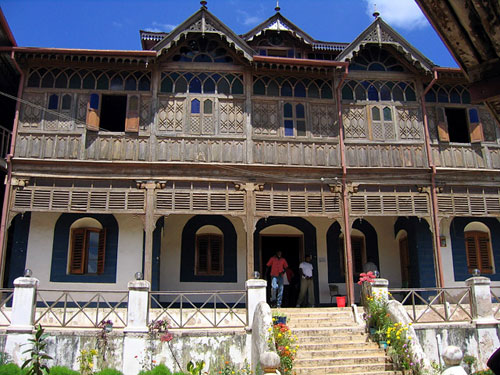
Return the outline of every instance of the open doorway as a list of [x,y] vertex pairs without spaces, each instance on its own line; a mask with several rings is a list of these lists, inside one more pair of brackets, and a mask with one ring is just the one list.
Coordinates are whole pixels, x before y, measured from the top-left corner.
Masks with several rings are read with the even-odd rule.
[[303,245],[303,236],[298,235],[292,236],[260,235],[261,263],[261,276],[266,278],[268,282],[268,302],[270,298],[271,282],[270,275],[266,275],[266,265],[269,259],[275,255],[276,251],[281,250],[282,256],[286,260],[293,275],[289,281],[290,286],[285,286],[284,291],[282,307],[295,307],[297,301],[300,284],[299,264],[303,259],[304,254]]

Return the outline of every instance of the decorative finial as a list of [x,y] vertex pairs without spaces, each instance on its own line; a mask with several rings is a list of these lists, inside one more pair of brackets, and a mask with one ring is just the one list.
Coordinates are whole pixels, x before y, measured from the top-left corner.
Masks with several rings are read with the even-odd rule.
[[281,8],[280,8],[279,4],[279,0],[277,0],[275,10],[277,12],[279,12]]
[[207,7],[207,1],[203,0],[201,2],[200,0],[201,7],[206,9]]
[[374,6],[374,11],[373,15],[376,20],[380,15],[381,14],[377,11],[377,7],[375,3]]

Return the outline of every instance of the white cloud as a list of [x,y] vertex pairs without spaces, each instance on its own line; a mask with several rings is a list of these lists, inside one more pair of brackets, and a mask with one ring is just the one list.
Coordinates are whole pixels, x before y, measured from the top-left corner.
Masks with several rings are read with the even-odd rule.
[[253,15],[248,14],[246,11],[241,10],[237,10],[238,15],[239,13],[238,20],[238,21],[246,26],[254,26],[261,22],[261,17],[260,17]]
[[157,32],[169,32],[176,28],[177,26],[178,25],[169,24],[165,24],[154,21],[153,21],[152,25],[154,26],[151,28],[146,29],[146,31]]
[[371,16],[374,11],[374,4],[376,4],[376,8],[380,15],[386,22],[392,26],[410,30],[425,27],[429,23],[414,0],[364,0],[366,4],[366,12]]

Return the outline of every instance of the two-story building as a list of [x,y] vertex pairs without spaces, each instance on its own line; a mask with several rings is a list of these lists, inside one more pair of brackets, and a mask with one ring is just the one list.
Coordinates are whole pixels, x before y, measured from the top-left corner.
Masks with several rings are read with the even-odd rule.
[[7,227],[3,249],[4,285],[9,285],[29,267],[44,288],[122,290],[138,270],[151,282],[153,290],[240,290],[255,271],[265,274],[265,262],[279,249],[295,272],[305,254],[312,254],[317,304],[330,304],[330,283],[353,300],[357,299],[356,282],[366,263],[373,262],[392,286],[416,287],[461,285],[475,268],[495,281],[500,281],[496,268],[500,266],[500,198],[499,185],[500,151],[498,125],[482,103],[472,103],[466,81],[460,69],[437,67],[378,16],[352,43],[317,41],[278,12],[244,35],[237,35],[208,11],[204,1],[199,10],[169,33],[141,31],[142,51],[89,50],[12,47],[13,58],[23,70],[22,101],[14,135],[15,149],[5,205]]

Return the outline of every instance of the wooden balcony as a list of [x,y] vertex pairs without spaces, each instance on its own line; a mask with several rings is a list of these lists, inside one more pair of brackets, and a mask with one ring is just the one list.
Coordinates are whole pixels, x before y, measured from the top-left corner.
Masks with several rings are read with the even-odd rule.
[[369,142],[355,142],[349,141],[346,145],[346,162],[348,167],[366,167],[373,168],[377,167],[392,168],[425,168],[428,166],[424,143],[415,144],[401,143],[389,143],[385,142],[381,143]]
[[10,148],[12,132],[8,129],[2,126],[0,126],[0,168],[5,169],[7,168],[6,158]]
[[468,169],[500,169],[500,145],[478,144],[454,144],[442,145],[432,145],[433,156],[437,167]]

